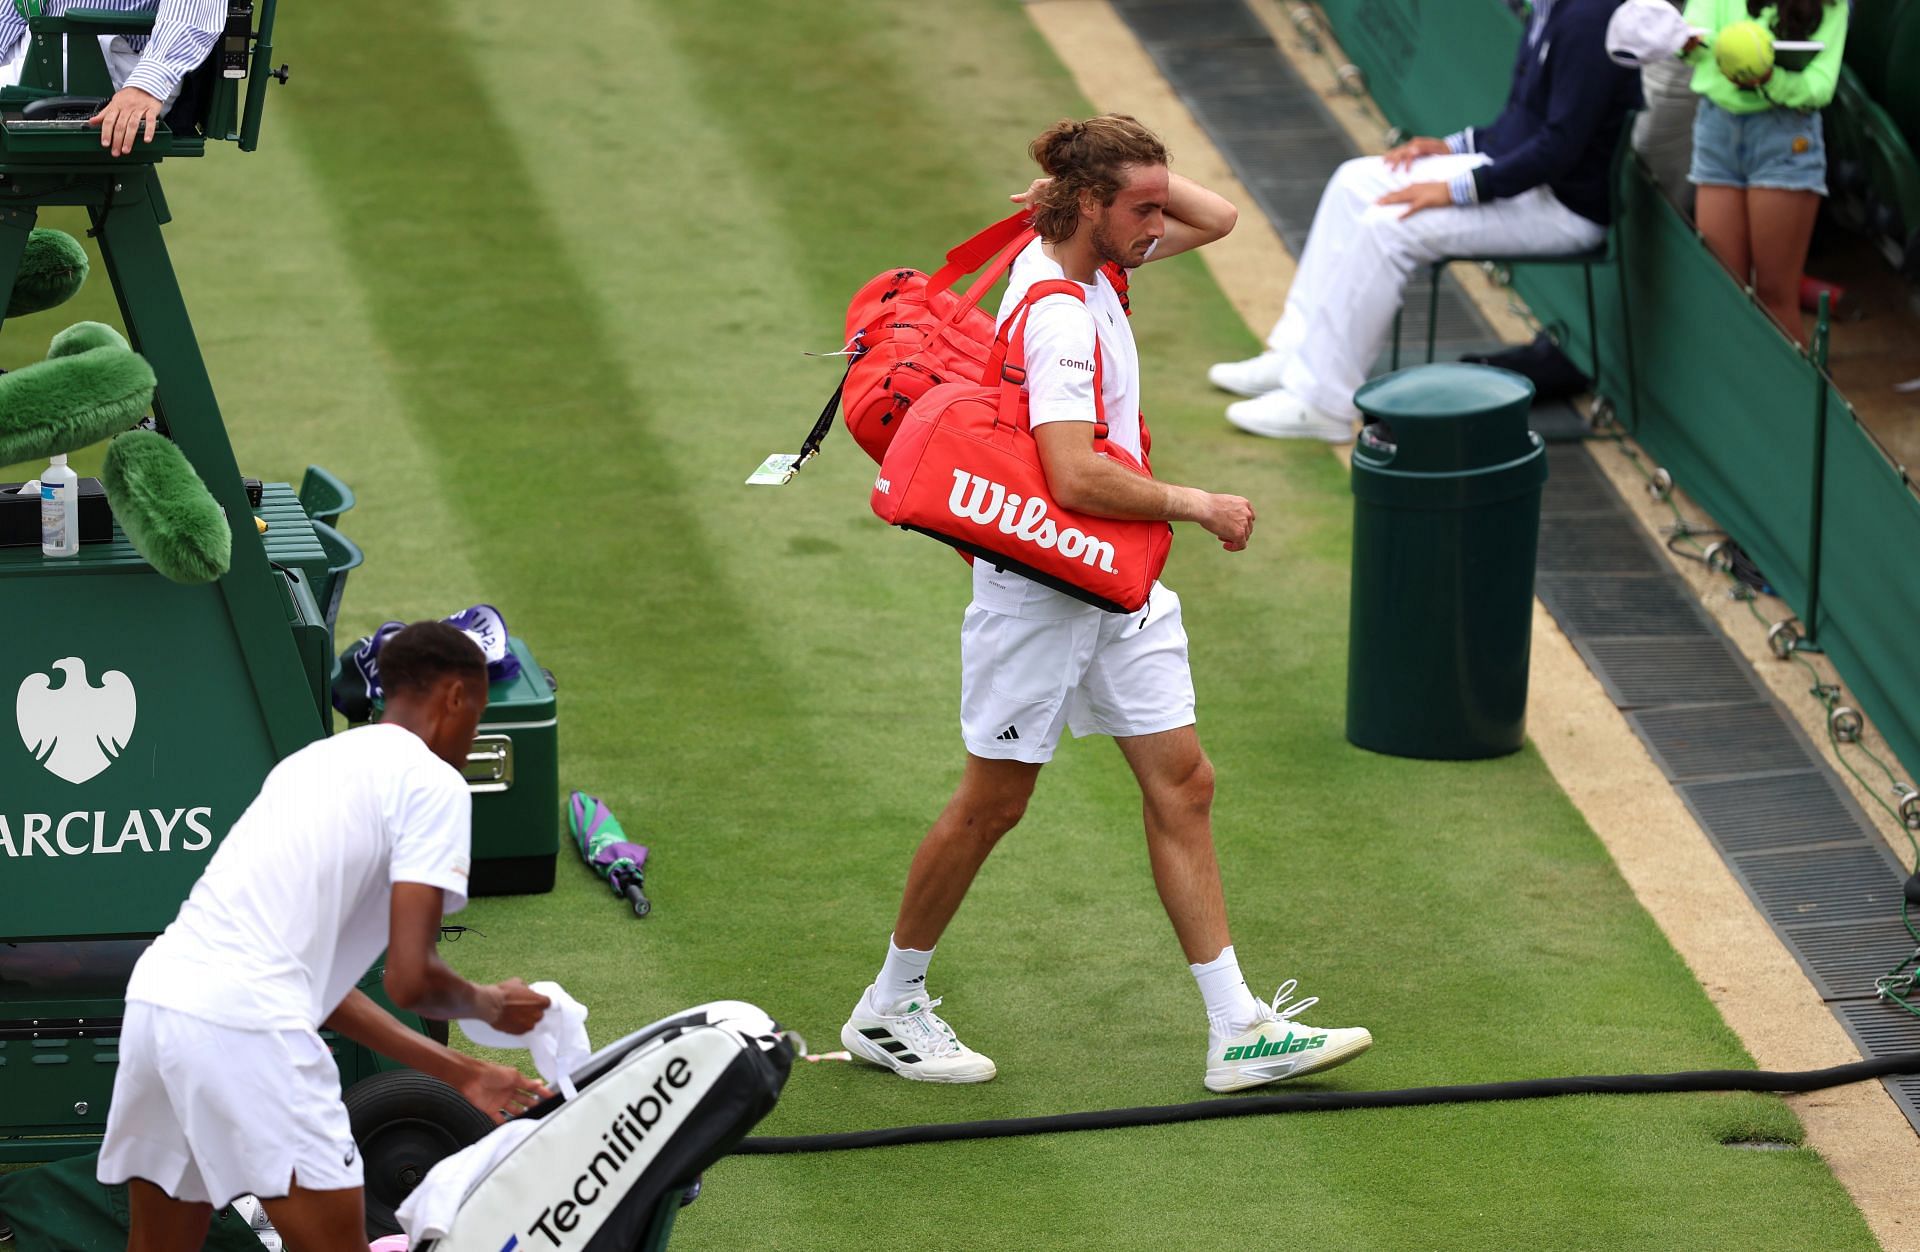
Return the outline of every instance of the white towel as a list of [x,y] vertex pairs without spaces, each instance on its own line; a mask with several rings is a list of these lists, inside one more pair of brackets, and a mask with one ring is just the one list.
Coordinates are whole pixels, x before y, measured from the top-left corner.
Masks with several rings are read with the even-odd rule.
[[429,1238],[444,1238],[467,1195],[491,1167],[543,1124],[539,1121],[522,1118],[507,1121],[473,1144],[436,1164],[396,1211],[396,1217],[414,1246]]
[[1710,33],[1688,25],[1679,10],[1666,0],[1627,0],[1613,12],[1605,38],[1607,54],[1619,65],[1637,67],[1655,64],[1677,55],[1691,38],[1704,37]]
[[529,1050],[534,1065],[545,1082],[559,1089],[564,1098],[571,1099],[577,1093],[570,1077],[571,1072],[591,1056],[591,1047],[585,1026],[589,1011],[553,981],[531,983],[532,990],[547,997],[551,1002],[536,1025],[528,1033],[517,1035],[507,1034],[477,1020],[460,1019],[458,1024],[471,1041],[488,1047]]

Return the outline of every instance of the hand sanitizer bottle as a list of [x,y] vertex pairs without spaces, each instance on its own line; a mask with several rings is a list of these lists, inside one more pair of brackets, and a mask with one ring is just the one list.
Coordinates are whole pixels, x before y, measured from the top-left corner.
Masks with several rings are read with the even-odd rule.
[[40,479],[42,538],[43,555],[51,557],[74,556],[78,551],[78,475],[68,467],[66,454],[56,454]]

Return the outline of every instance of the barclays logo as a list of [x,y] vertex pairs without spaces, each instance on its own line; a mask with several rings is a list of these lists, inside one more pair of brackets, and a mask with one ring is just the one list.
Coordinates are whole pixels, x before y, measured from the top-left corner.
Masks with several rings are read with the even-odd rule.
[[16,695],[16,722],[22,740],[35,760],[56,776],[75,785],[89,781],[109,767],[129,743],[136,719],[136,694],[130,679],[117,669],[104,672],[97,687],[88,680],[85,661],[74,656],[57,660],[51,668],[65,676],[60,686],[53,686],[47,673],[30,673],[21,684]]

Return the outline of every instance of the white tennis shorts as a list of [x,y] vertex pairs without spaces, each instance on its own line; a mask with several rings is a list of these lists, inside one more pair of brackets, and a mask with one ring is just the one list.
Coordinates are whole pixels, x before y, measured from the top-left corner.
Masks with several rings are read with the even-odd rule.
[[247,1193],[270,1200],[285,1197],[294,1178],[305,1189],[334,1190],[361,1187],[363,1176],[332,1054],[315,1032],[300,1030],[241,1030],[142,1002],[129,1002],[123,1022],[118,1068],[96,1177],[106,1185],[142,1178],[176,1199],[222,1206]]
[[1127,615],[1094,610],[1062,619],[1034,620],[989,611],[970,603],[962,624],[961,732],[968,752],[984,758],[1043,763],[1051,759],[1064,728],[1078,737],[1096,734],[1124,737],[1158,733],[1194,723],[1195,701],[1179,596],[1156,582],[1145,608]]

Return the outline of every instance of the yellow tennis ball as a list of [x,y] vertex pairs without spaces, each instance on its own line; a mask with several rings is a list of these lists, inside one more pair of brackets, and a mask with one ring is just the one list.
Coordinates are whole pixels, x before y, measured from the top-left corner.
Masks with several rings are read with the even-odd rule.
[[1746,20],[1730,24],[1720,31],[1714,42],[1714,53],[1719,70],[1730,80],[1739,86],[1752,86],[1766,79],[1774,68],[1774,47],[1771,32],[1758,21]]

